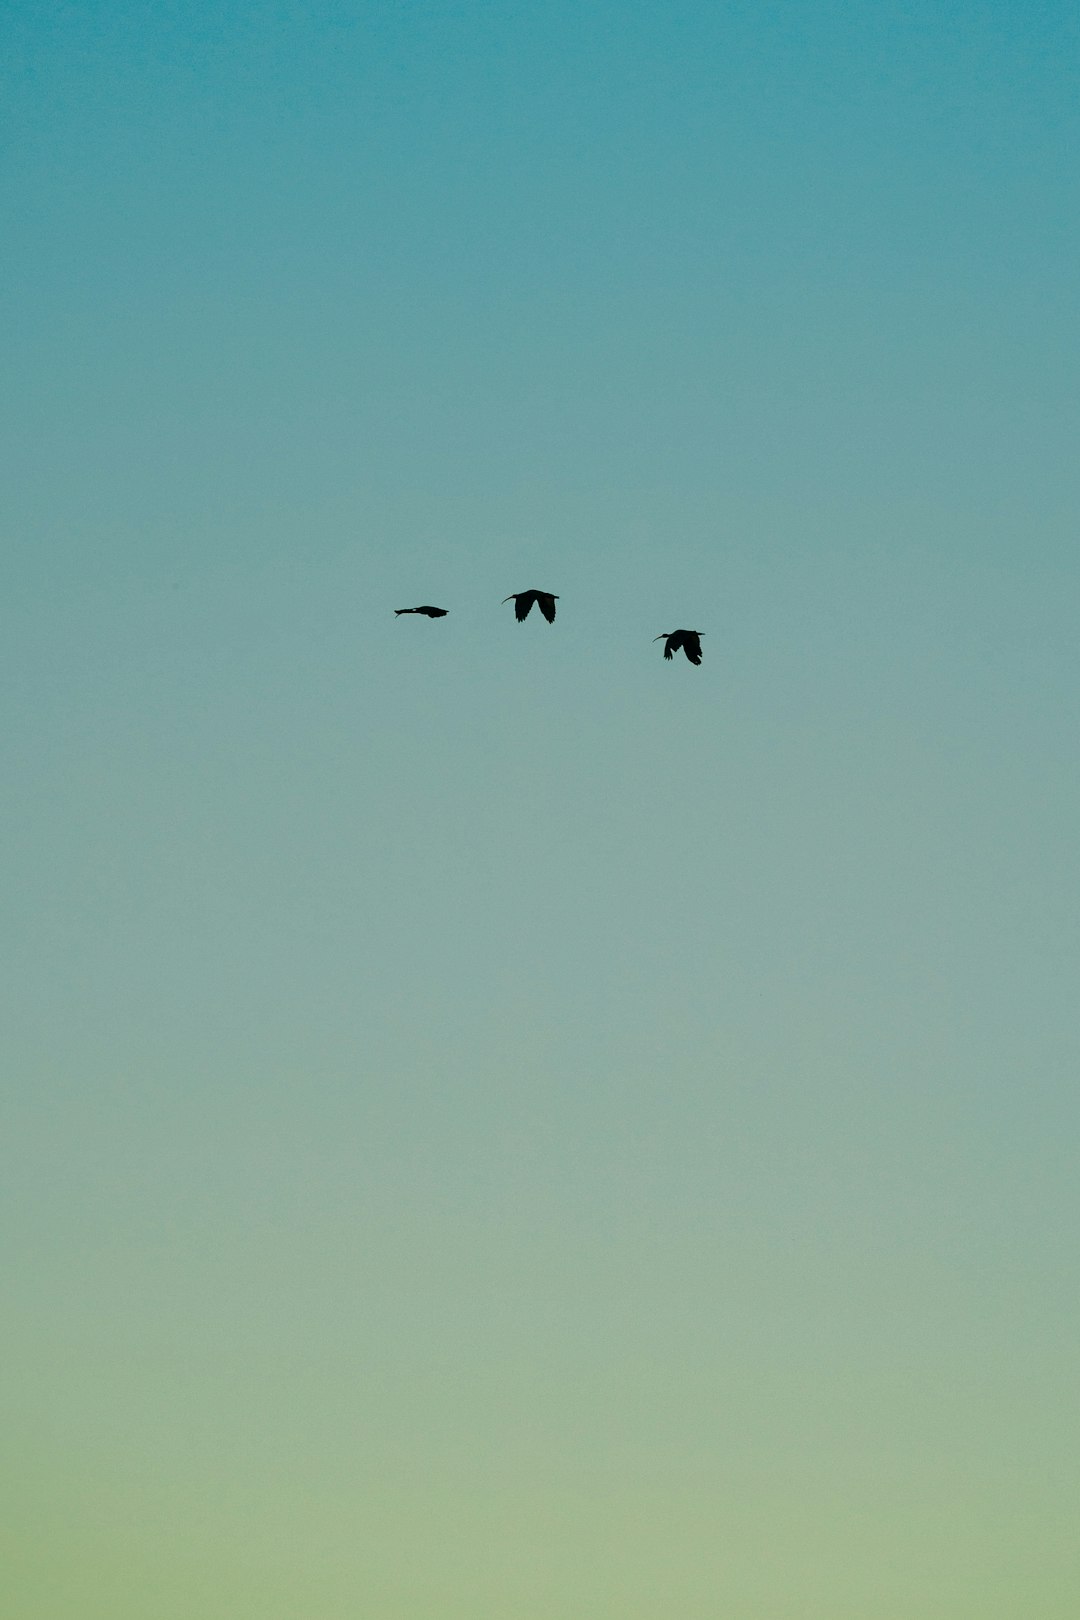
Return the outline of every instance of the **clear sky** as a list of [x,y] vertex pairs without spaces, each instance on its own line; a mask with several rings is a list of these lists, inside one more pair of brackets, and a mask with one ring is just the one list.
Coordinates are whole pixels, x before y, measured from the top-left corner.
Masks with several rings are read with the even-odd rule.
[[[4,1559],[20,1620],[1073,1620],[1079,1605],[1076,1346],[1080,1331],[1077,523],[1080,29],[1072,3],[617,3],[39,4],[9,7],[3,27],[3,428],[4,1072]],[[557,622],[516,624],[502,597],[533,585],[561,594]],[[703,666],[664,662],[654,635],[683,625],[705,631]],[[452,610],[436,623],[391,612],[424,601]]]

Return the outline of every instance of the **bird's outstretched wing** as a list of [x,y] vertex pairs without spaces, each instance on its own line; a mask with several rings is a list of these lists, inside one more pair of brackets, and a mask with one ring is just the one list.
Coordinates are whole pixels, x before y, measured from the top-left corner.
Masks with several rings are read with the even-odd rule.
[[541,612],[549,623],[553,623],[556,615],[556,600],[553,594],[536,592],[535,598]]
[[695,665],[700,665],[702,658],[702,651],[699,634],[692,632],[686,632],[682,639],[683,649],[688,660]]
[[674,633],[665,639],[663,657],[667,660],[671,660],[675,651],[681,644],[681,639],[678,633]]
[[528,591],[514,596],[515,612],[518,622],[524,621],[531,610],[535,597],[534,592]]

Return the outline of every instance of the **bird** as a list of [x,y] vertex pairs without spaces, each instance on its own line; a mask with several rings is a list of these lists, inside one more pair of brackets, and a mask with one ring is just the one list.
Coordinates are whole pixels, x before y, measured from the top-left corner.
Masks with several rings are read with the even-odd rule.
[[517,622],[522,622],[528,615],[534,603],[538,605],[542,614],[550,624],[555,620],[556,610],[555,603],[557,599],[555,595],[533,589],[519,593],[515,593],[502,600],[507,601],[514,600]]
[[671,661],[675,652],[681,648],[689,661],[695,665],[700,665],[702,658],[700,639],[702,632],[681,629],[668,633],[663,633],[653,640],[665,639],[664,658]]
[[394,610],[396,617],[405,614],[420,614],[432,618],[446,616],[448,611],[431,605],[424,605],[413,608]]

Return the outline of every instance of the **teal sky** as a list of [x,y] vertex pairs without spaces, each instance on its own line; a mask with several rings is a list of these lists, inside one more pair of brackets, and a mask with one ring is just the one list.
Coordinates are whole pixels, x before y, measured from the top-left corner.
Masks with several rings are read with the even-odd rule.
[[[1078,416],[1080,24],[1072,4],[603,4],[194,4],[15,6],[2,27],[3,587],[3,1100],[4,1536],[18,1620],[1073,1620],[1077,1612],[1078,1066]],[[516,624],[502,597],[532,585],[561,593],[557,622]],[[651,637],[683,624],[705,631],[703,665],[665,664]],[[391,612],[422,601],[452,610],[434,624]]]

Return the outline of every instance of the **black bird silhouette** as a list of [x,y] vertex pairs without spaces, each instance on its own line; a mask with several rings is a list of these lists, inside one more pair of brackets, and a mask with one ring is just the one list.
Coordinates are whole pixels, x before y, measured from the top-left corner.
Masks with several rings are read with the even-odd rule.
[[556,595],[539,591],[534,589],[508,596],[503,602],[514,600],[517,622],[522,622],[528,615],[534,603],[538,605],[542,614],[550,624],[555,620],[556,610],[555,603],[557,599]]
[[433,618],[446,616],[448,611],[434,606],[426,605],[408,609],[395,610],[395,617],[404,614],[421,614]]
[[696,665],[700,665],[702,658],[700,639],[701,632],[680,629],[669,633],[663,633],[653,640],[665,639],[664,658],[671,661],[675,652],[681,648],[690,662]]

